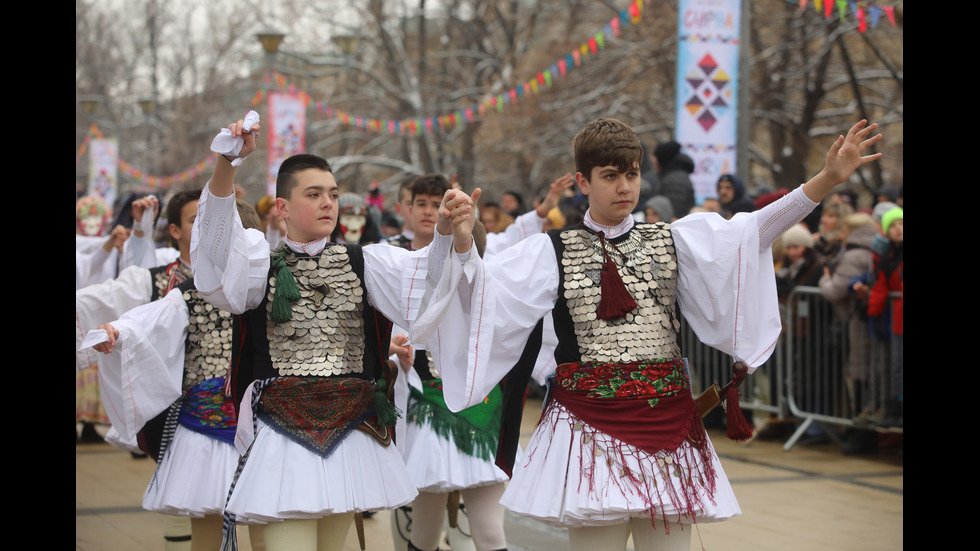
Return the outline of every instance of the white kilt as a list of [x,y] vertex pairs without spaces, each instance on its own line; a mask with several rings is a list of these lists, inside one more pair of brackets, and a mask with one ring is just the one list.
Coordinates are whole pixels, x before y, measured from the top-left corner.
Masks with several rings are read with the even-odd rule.
[[196,432],[179,425],[164,457],[159,464],[153,478],[145,491],[142,504],[144,509],[165,514],[198,517],[206,515],[221,515],[240,455],[233,445]]
[[[597,526],[618,524],[635,517],[652,517],[657,526],[665,517],[668,523],[691,524],[693,519],[681,514],[683,510],[668,500],[657,500],[658,488],[667,488],[668,483],[680,489],[679,480],[670,468],[671,475],[665,477],[659,462],[662,458],[645,452],[587,426],[576,428],[583,423],[558,403],[553,402],[536,428],[523,458],[515,464],[512,480],[500,501],[503,505],[515,512],[554,526],[565,527]],[[742,513],[715,451],[709,440],[711,462],[717,480],[713,498],[699,488],[694,506],[695,523],[720,521]],[[642,473],[642,486],[639,491],[621,476],[625,465],[631,473]],[[582,466],[593,465],[592,489]],[[641,496],[645,493],[654,497],[654,512]],[[618,449],[626,449],[629,453],[621,454]]]
[[327,458],[312,452],[272,429],[259,419],[257,431],[246,461],[227,506],[228,512],[233,513],[239,523],[263,523],[288,519],[308,519],[349,512],[374,511],[393,508],[410,503],[417,496],[417,491],[395,445],[384,447],[368,435],[358,430],[351,431]]
[[428,424],[422,425],[409,421],[406,425],[405,443],[399,445],[403,447],[403,456],[412,481],[420,491],[440,493],[489,485],[509,480],[507,475],[490,460],[486,460],[463,453],[458,448],[455,443],[437,434]]

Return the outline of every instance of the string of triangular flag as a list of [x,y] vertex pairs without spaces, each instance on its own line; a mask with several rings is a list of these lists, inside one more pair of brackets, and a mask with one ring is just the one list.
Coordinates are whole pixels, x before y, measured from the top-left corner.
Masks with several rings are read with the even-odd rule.
[[[380,132],[386,131],[391,135],[416,135],[421,132],[432,132],[474,122],[495,111],[502,112],[506,106],[515,104],[528,93],[538,95],[540,88],[550,88],[557,79],[566,75],[605,47],[606,38],[610,36],[618,37],[625,25],[634,24],[640,21],[644,3],[651,0],[631,0],[630,4],[608,23],[605,27],[576,48],[528,81],[470,108],[434,117],[395,120],[372,118],[353,114],[333,108],[322,102],[312,100],[309,94],[287,81],[285,76],[274,71],[265,77],[262,87],[257,90],[250,103],[254,107],[263,102],[272,88],[299,95],[306,105],[322,115],[334,118],[349,126],[368,131]],[[155,188],[166,187],[174,183],[185,182],[213,166],[216,160],[213,153],[192,168],[170,176],[158,176],[146,175],[133,165],[122,159],[118,161],[120,170],[137,181]],[[102,134],[94,123],[76,153],[76,165],[80,162],[91,138],[101,139]]]
[[381,133],[386,132],[392,136],[414,136],[423,132],[429,133],[450,129],[482,120],[489,114],[501,112],[509,106],[518,104],[527,94],[537,95],[543,89],[552,87],[558,79],[562,78],[606,47],[608,37],[618,37],[625,26],[639,22],[643,13],[644,4],[651,0],[632,0],[629,5],[613,18],[601,29],[563,57],[558,59],[547,68],[540,71],[527,81],[470,107],[436,116],[399,119],[377,118],[354,114],[331,106],[321,101],[314,101],[309,94],[288,82],[285,76],[274,71],[267,76],[251,101],[253,107],[262,103],[273,88],[299,96],[309,109],[324,117],[335,119],[347,126],[366,131]]
[[[196,163],[193,167],[172,175],[164,176],[156,176],[144,174],[140,169],[123,159],[117,161],[119,170],[137,182],[155,189],[164,189],[176,184],[183,184],[212,168],[218,157],[213,153],[209,153],[205,159]],[[103,134],[96,124],[92,124],[76,153],[76,167],[84,156],[92,139],[103,139]]]
[[[858,31],[863,33],[868,29],[869,21],[872,28],[876,28],[882,16],[886,17],[892,26],[896,26],[895,13],[895,6],[878,6],[866,1],[840,0],[813,0],[813,6],[815,11],[823,13],[825,18],[830,18],[836,9],[839,19],[843,22],[848,15],[858,20]],[[806,9],[809,0],[786,0],[790,3],[798,3],[800,11]]]

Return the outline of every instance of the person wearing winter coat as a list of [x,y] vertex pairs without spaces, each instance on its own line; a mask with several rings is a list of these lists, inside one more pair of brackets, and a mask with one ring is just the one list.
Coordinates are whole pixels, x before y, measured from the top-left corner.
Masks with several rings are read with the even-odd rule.
[[729,218],[735,214],[741,212],[751,212],[757,209],[753,200],[746,196],[746,189],[744,183],[734,174],[722,174],[719,178],[716,184],[716,189],[721,208],[721,212],[724,217]]
[[[852,415],[856,420],[867,418],[872,412],[873,407],[872,380],[881,380],[881,374],[871,374],[871,338],[867,323],[867,312],[861,310],[866,303],[867,293],[854,280],[863,280],[872,268],[873,260],[871,245],[878,231],[870,215],[863,213],[855,213],[846,217],[841,224],[842,250],[824,268],[824,274],[818,283],[822,297],[832,304],[837,319],[846,326],[848,342],[845,376]],[[877,448],[877,434],[873,431],[850,430],[841,449],[846,454],[870,452]]]
[[[903,208],[897,207],[885,213],[882,218],[882,233],[889,238],[890,244],[884,255],[878,261],[875,280],[869,294],[868,315],[872,317],[883,316],[890,308],[891,320],[891,389],[890,396],[885,403],[886,413],[885,424],[902,426],[903,394],[903,297],[904,293],[903,278]],[[899,296],[893,299],[890,294],[898,292]]]
[[695,197],[693,184],[690,177],[695,167],[693,159],[682,152],[680,144],[675,141],[669,141],[657,145],[654,151],[654,157],[657,163],[657,169],[659,180],[659,184],[654,191],[653,195],[662,195],[670,199],[675,217],[680,218],[688,214],[695,205]]

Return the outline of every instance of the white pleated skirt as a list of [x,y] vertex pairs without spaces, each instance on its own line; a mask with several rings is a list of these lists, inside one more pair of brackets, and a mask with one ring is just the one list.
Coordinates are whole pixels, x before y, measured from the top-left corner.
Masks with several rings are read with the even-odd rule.
[[430,426],[407,422],[405,442],[398,445],[403,446],[403,456],[412,481],[419,491],[438,493],[490,485],[508,480],[506,473],[496,466],[493,460],[485,460],[460,452],[455,443],[439,435]]
[[[686,472],[682,464],[679,469],[663,469],[665,458],[649,454],[585,425],[560,404],[553,402],[536,428],[524,455],[515,465],[512,479],[500,502],[515,512],[554,526],[565,527],[599,526],[623,523],[632,518],[651,517],[656,527],[664,520],[671,524],[702,523],[720,521],[742,513],[715,451],[709,440],[711,463],[715,473],[715,489],[713,497],[698,487],[693,505],[694,519],[685,514],[687,509],[657,496],[671,494],[662,490],[673,484],[681,496],[678,474]],[[623,476],[623,472],[640,473],[640,488]],[[585,469],[592,468],[591,484]],[[651,495],[653,499],[653,509],[648,505]]]
[[178,425],[174,437],[144,494],[142,504],[144,509],[165,514],[198,517],[222,513],[239,457],[237,450],[233,445],[204,435]]
[[349,512],[375,511],[393,508],[410,503],[418,493],[395,445],[385,447],[363,432],[354,429],[326,459],[274,431],[259,419],[254,441],[227,505],[227,511],[235,515],[237,522],[246,524],[263,523],[288,519],[308,519]]

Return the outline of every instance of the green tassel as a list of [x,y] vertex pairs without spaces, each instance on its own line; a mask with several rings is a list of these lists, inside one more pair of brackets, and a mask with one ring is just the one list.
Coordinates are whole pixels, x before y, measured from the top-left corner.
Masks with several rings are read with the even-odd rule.
[[373,399],[374,407],[379,424],[386,427],[393,427],[396,423],[397,419],[401,417],[400,413],[396,407],[389,401],[386,392],[386,383],[384,379],[379,379],[376,383],[376,391]]
[[295,279],[292,273],[289,269],[284,259],[285,254],[285,250],[280,250],[277,255],[273,258],[273,264],[277,268],[276,285],[273,301],[271,315],[272,322],[281,323],[291,320],[292,316],[291,303],[299,299],[300,295]]
[[478,404],[457,413],[450,412],[444,401],[439,380],[430,380],[421,392],[415,388],[410,388],[411,396],[407,415],[410,422],[427,425],[438,435],[453,442],[460,452],[489,461],[494,459],[499,441],[502,418],[502,394],[499,386],[495,387],[484,403]]

